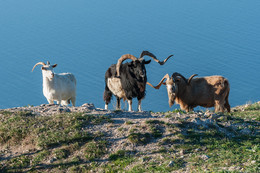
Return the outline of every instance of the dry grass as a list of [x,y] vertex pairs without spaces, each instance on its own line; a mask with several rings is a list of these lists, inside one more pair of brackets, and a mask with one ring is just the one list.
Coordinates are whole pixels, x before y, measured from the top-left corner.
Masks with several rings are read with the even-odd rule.
[[219,172],[223,171],[240,172],[259,172],[260,152],[260,124],[259,120],[260,114],[260,106],[259,102],[225,115],[201,113],[186,114],[180,111],[163,113],[153,113],[158,117],[147,116],[142,114],[134,113],[117,112],[107,115],[91,115],[83,113],[72,113],[60,114],[49,116],[36,116],[28,112],[19,112],[13,113],[5,111],[0,111],[0,172],[21,172],[25,171],[32,172],[86,172],[90,170],[97,172],[165,172],[177,171],[181,172],[185,171],[192,172]]

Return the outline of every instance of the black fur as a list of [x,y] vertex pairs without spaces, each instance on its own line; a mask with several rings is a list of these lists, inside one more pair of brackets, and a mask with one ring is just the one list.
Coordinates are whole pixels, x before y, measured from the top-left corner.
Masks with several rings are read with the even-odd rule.
[[[137,60],[135,61],[128,62],[126,63],[121,65],[120,70],[120,77],[122,85],[123,90],[124,89],[126,96],[127,99],[130,100],[137,97],[138,101],[144,98],[145,97],[145,93],[147,78],[145,64],[149,64],[152,60],[147,61],[143,60]],[[112,64],[106,72],[105,77],[105,89],[103,98],[106,103],[106,104],[110,103],[112,95],[112,93],[109,89],[107,85],[107,79],[113,77],[117,76],[116,68],[116,64]],[[117,101],[117,106],[119,106],[118,103]]]

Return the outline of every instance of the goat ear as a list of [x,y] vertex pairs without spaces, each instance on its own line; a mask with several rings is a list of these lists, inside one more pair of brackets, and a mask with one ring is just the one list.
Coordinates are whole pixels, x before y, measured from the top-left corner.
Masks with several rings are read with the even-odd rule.
[[45,67],[41,67],[41,70],[46,70],[46,68]]
[[152,61],[150,60],[146,61],[143,62],[146,64],[148,64]]
[[180,82],[181,80],[181,78],[180,77],[176,77],[175,82]]
[[161,83],[164,85],[166,85],[166,82]]
[[54,68],[58,65],[56,64],[52,65],[52,67]]

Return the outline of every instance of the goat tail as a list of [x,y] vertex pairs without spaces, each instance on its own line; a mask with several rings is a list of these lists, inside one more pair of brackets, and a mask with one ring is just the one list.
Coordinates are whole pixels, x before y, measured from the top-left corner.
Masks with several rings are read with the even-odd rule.
[[225,103],[224,106],[227,110],[230,114],[230,105],[228,99],[229,98],[230,86],[229,82],[226,78],[224,81],[224,93],[226,91],[225,99]]

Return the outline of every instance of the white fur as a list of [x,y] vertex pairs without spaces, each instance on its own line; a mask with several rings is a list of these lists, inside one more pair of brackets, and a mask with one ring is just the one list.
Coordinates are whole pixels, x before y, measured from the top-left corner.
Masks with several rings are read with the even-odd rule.
[[121,80],[118,78],[114,78],[114,77],[112,78],[108,78],[107,81],[107,85],[111,92],[116,96],[120,98],[122,98],[126,99],[126,96],[124,91],[122,87]]
[[49,65],[47,65],[42,67],[46,68],[42,70],[43,82],[43,93],[47,100],[48,100],[49,104],[53,104],[55,100],[56,102],[57,100],[57,104],[64,105],[68,105],[71,100],[73,106],[75,106],[76,96],[76,79],[74,75],[70,73],[63,73],[57,74],[53,72],[53,67]]

